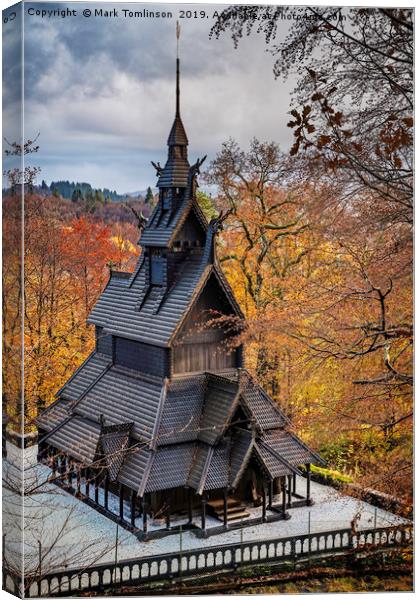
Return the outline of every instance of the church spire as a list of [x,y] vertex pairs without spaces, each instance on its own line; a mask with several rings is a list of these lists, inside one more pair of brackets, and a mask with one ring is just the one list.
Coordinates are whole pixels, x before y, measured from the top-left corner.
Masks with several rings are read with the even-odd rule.
[[165,166],[159,174],[159,179],[157,185],[160,188],[168,188],[175,187],[182,188],[187,186],[188,182],[189,166],[187,152],[188,140],[180,114],[180,70],[179,47],[179,38],[180,30],[178,22],[177,24],[176,34],[177,42],[176,69],[176,103],[175,118],[167,141],[168,147],[168,158]]
[[179,49],[180,27],[177,21],[176,28],[177,49],[176,54],[176,107],[175,118],[168,140],[168,146],[188,146],[188,138],[187,138],[180,114],[180,68]]
[[180,27],[178,20],[176,23],[176,37],[177,41],[176,62],[176,115],[179,116],[180,112],[180,86],[179,82],[180,76],[180,72],[179,49]]

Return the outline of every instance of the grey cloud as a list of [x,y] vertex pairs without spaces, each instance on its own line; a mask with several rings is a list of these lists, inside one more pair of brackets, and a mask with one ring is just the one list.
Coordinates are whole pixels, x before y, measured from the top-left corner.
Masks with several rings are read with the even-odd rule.
[[[95,185],[115,188],[121,191],[141,189],[155,181],[149,160],[164,160],[166,140],[174,113],[175,45],[175,20],[87,19],[81,16],[73,19],[26,20],[25,56],[26,108],[25,119],[28,137],[40,130],[40,154],[35,157],[43,169],[41,177],[48,179],[86,179]],[[213,158],[223,141],[232,136],[245,146],[252,137],[277,141],[286,149],[290,144],[291,137],[286,125],[292,81],[286,85],[274,79],[272,71],[273,58],[268,54],[263,40],[258,35],[243,39],[238,49],[234,50],[229,34],[209,41],[210,20],[183,20],[181,24],[181,110],[190,141],[190,154],[193,159],[204,152]],[[197,9],[205,8],[211,15],[214,9],[221,10],[220,5],[197,5]],[[92,8],[99,4],[69,4],[68,7],[77,7],[79,14],[86,5]],[[181,5],[154,5],[174,12]],[[153,10],[153,5],[143,5],[137,7]],[[68,5],[59,4],[61,10]]]

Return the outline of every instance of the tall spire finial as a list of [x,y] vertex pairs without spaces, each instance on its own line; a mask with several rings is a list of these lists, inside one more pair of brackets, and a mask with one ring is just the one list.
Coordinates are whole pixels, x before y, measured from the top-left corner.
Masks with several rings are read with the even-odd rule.
[[179,115],[180,106],[180,98],[179,75],[179,46],[180,30],[180,26],[178,20],[176,23],[176,29],[177,47],[176,70],[176,115]]

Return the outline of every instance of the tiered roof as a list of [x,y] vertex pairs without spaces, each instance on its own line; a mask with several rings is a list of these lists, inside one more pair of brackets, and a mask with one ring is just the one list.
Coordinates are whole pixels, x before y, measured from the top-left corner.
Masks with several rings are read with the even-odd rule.
[[[268,479],[296,472],[299,465],[310,462],[322,463],[321,459],[288,430],[290,424],[280,409],[244,368],[175,375],[169,379],[155,376],[115,364],[113,357],[94,351],[58,392],[58,399],[38,418],[38,425],[46,434],[44,438],[51,445],[67,453],[88,466],[99,461],[107,466],[112,479],[124,484],[139,494],[187,485],[199,493],[216,488],[235,488],[252,457]],[[140,239],[143,250],[134,273],[113,273],[87,321],[101,328],[104,334],[165,348],[171,347],[207,284],[212,280],[218,287],[233,315],[242,318],[242,314],[218,261],[214,250],[218,222],[207,223],[196,199],[196,179],[200,161],[190,168],[186,150],[188,142],[179,112],[179,66],[177,62],[177,105],[175,119],[168,141],[168,160],[164,168],[158,166],[159,188],[167,188],[171,203],[165,205],[163,194]],[[150,284],[150,249],[172,252],[182,229],[187,223],[201,232],[203,241],[184,250],[174,275],[160,287]]]

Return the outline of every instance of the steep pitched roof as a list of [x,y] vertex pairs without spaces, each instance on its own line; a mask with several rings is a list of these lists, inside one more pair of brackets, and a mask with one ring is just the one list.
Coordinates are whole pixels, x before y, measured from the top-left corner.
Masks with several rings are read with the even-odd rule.
[[39,428],[48,432],[53,430],[71,415],[71,402],[60,398],[54,402],[39,415],[36,420],[36,423]]
[[196,440],[199,434],[202,411],[204,400],[204,395],[207,383],[207,375],[205,373],[197,375],[180,377],[174,378],[169,384],[167,394],[164,402],[157,435],[157,444],[162,445]]
[[66,453],[85,464],[92,463],[96,455],[101,432],[101,428],[100,424],[79,416],[72,416],[69,420],[65,420],[61,426],[59,427],[48,436],[48,444]]
[[240,376],[240,383],[242,404],[245,410],[261,430],[274,429],[284,425],[289,422],[278,405],[270,397],[258,383],[251,377],[247,371],[241,369]]
[[107,427],[102,427],[100,441],[100,451],[103,457],[109,473],[111,481],[115,481],[127,454],[129,445],[130,435],[132,427],[132,423],[125,423],[127,424]]
[[81,399],[74,407],[74,413],[98,421],[101,415],[105,418],[107,424],[119,424],[129,422],[133,423],[133,436],[137,439],[152,441],[154,429],[163,388],[163,381],[149,378],[129,369],[114,364]]
[[236,313],[240,310],[223,275],[216,265],[203,265],[201,254],[191,254],[186,259],[181,269],[177,280],[172,288],[167,293],[160,307],[158,316],[154,313],[157,297],[160,293],[159,288],[152,288],[139,311],[138,302],[142,292],[146,285],[145,272],[145,266],[142,266],[131,284],[126,280],[111,276],[105,289],[93,309],[89,317],[88,322],[104,327],[108,333],[147,343],[165,347],[171,345],[194,304],[212,274],[216,277],[227,296],[229,302]]
[[139,242],[141,246],[166,247],[170,247],[191,212],[195,215],[204,232],[207,230],[207,221],[198,203],[192,196],[192,175],[189,171],[189,178],[187,187],[185,189],[183,197],[174,213],[168,213],[168,219],[162,219],[161,216],[162,207],[160,202],[157,204],[146,225]]
[[92,384],[93,385],[106,371],[112,361],[110,357],[94,351],[88,357],[80,366],[62,388],[58,391],[56,395],[65,399],[74,401],[79,399],[83,393],[86,393]]
[[292,466],[297,467],[304,464],[311,463],[322,465],[326,464],[324,460],[315,452],[313,451],[294,434],[283,429],[278,429],[270,431],[266,431],[262,439],[262,443],[284,459]]
[[156,451],[148,477],[145,486],[145,491],[150,492],[162,489],[170,489],[187,485],[188,476],[195,449],[195,443],[184,443],[160,448]]
[[127,486],[131,489],[142,494],[140,491],[144,477],[150,467],[153,454],[147,446],[142,444],[137,444],[129,449],[125,457],[125,459],[117,477],[119,482]]
[[220,376],[209,373],[207,379],[203,410],[201,416],[199,433],[198,438],[210,444],[214,444],[224,432],[228,426],[229,422],[237,403],[235,400],[238,395],[238,385]]
[[265,470],[268,476],[273,479],[279,477],[292,474],[297,471],[277,454],[272,452],[269,446],[262,443],[259,439],[254,446],[254,454],[263,470]]

